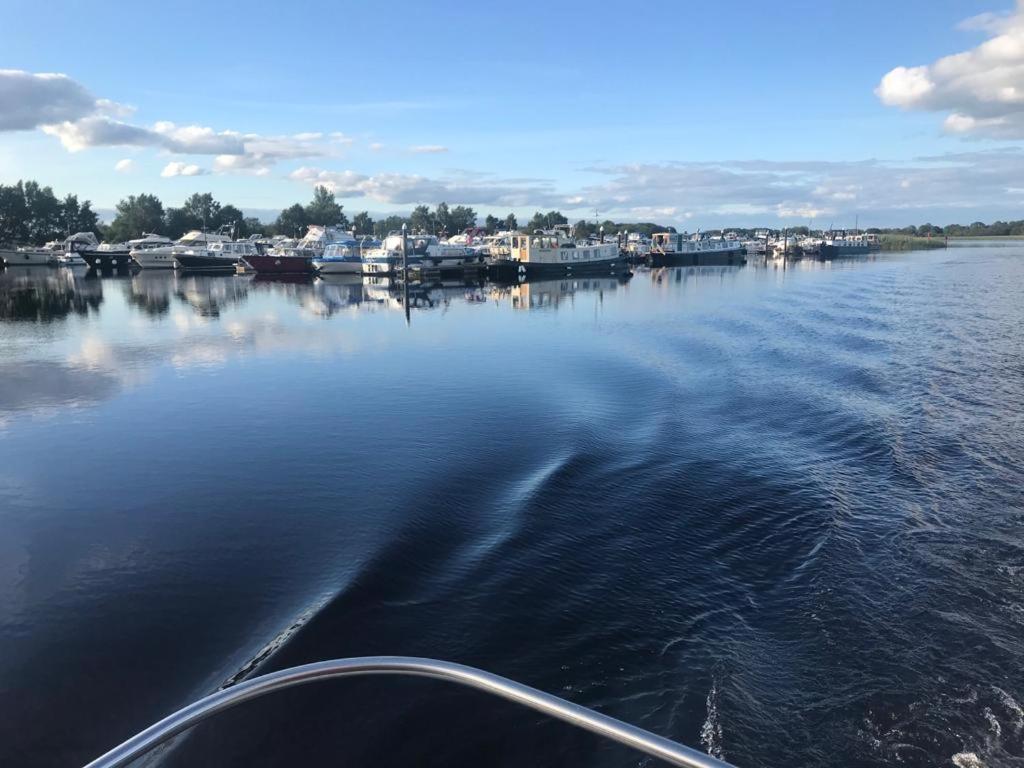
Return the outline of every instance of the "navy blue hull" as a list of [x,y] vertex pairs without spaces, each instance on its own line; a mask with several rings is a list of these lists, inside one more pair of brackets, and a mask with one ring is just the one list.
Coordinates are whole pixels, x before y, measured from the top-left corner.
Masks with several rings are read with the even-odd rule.
[[577,262],[544,264],[513,261],[504,261],[492,263],[488,268],[488,277],[498,281],[512,281],[520,279],[530,279],[567,277],[579,275],[619,275],[629,271],[629,264],[623,256],[615,259],[589,262]]
[[223,258],[201,255],[181,254],[174,257],[183,270],[192,271],[230,273],[236,271],[238,259]]
[[872,251],[868,245],[847,247],[839,248],[833,245],[822,245],[819,254],[819,258],[834,258],[848,256],[866,255]]
[[736,250],[717,253],[713,252],[699,253],[667,253],[651,252],[650,257],[651,265],[655,267],[688,266],[713,266],[742,265],[746,263],[745,248]]

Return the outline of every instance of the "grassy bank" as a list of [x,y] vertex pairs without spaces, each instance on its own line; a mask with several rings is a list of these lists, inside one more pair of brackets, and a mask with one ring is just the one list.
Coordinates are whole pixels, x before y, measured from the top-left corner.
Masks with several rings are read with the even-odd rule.
[[882,251],[900,251],[945,248],[946,244],[945,238],[940,236],[931,238],[896,234],[883,234],[879,236]]

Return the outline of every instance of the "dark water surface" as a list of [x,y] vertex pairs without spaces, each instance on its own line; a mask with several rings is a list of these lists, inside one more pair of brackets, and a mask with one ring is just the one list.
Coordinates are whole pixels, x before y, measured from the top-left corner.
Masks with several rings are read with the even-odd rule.
[[[294,284],[152,273],[99,279],[57,270],[11,269],[0,277],[0,766],[78,766],[172,710],[245,674],[331,657],[382,654],[425,655],[481,666],[715,753],[741,766],[1024,765],[1024,248],[987,246],[828,264],[639,271],[630,282],[577,280],[514,288],[460,287],[415,294],[410,323],[388,289],[340,283]],[[389,678],[329,683],[245,706],[197,729],[159,757],[170,766],[636,766],[651,761],[516,708],[443,683]]]

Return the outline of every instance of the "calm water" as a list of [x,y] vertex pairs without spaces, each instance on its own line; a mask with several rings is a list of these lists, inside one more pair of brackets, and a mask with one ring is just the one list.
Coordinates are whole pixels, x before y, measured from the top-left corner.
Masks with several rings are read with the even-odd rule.
[[[157,274],[104,278],[21,267],[0,277],[0,766],[72,766],[83,763],[170,711],[243,675],[334,656],[420,654],[485,667],[750,766],[1024,765],[1024,248],[986,246],[821,265],[638,271],[631,281],[581,280],[506,288],[459,286],[414,294],[408,325],[399,296],[384,287]],[[443,683],[375,678],[291,691],[206,723],[161,755],[164,766],[634,766],[648,761],[563,726]]]

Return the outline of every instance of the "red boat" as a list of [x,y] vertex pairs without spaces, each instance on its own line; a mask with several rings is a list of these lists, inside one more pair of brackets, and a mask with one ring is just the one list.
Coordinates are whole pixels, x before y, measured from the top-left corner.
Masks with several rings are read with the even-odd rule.
[[312,255],[247,255],[244,260],[250,266],[258,273],[287,274],[309,274],[315,271]]

